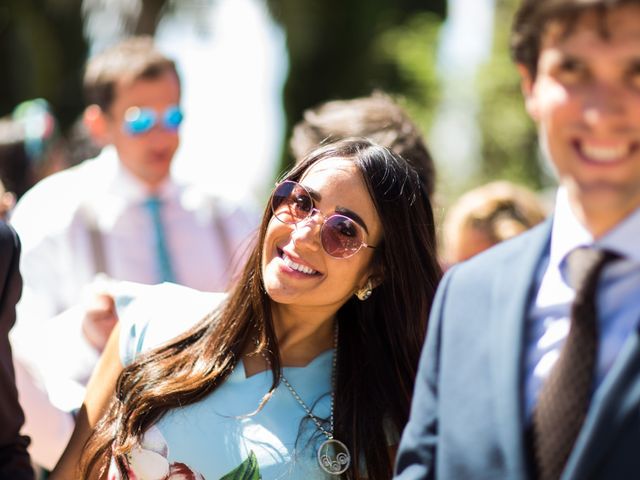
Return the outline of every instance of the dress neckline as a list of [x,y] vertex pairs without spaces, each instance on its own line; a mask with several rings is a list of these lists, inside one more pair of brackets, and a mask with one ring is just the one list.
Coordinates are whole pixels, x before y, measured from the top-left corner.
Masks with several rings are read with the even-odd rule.
[[[333,353],[333,348],[331,348],[322,352],[311,360],[307,365],[301,366],[283,366],[283,372],[288,378],[291,374],[295,376],[297,372],[304,370],[314,369],[319,365],[327,361],[331,361]],[[264,378],[265,375],[271,378],[271,370],[269,369],[264,370],[247,377],[244,363],[241,359],[236,365],[230,377],[237,381],[251,381],[256,378]]]

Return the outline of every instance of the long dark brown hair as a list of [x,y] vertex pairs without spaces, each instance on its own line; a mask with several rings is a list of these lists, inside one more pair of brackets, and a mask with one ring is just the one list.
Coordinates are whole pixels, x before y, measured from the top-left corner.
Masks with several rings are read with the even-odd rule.
[[[399,434],[407,423],[416,370],[431,304],[441,272],[436,256],[435,231],[432,211],[428,196],[416,172],[405,160],[386,149],[363,139],[348,139],[317,149],[286,175],[285,179],[298,181],[311,166],[324,159],[339,158],[352,160],[362,175],[377,211],[383,231],[383,238],[372,259],[383,273],[383,280],[367,301],[349,299],[336,314],[340,328],[335,399],[335,437],[347,444],[353,456],[352,467],[343,477],[353,479],[387,480],[392,474],[392,462],[389,452],[389,425]],[[261,350],[269,359],[273,376],[272,390],[280,383],[281,364],[268,296],[264,290],[261,266],[264,238],[272,213],[268,207],[264,214],[256,243],[240,278],[224,304],[187,332],[165,345],[141,355],[121,373],[116,386],[116,393],[106,413],[97,425],[84,450],[80,467],[83,478],[96,471],[104,472],[112,455],[123,477],[127,479],[125,454],[139,441],[146,430],[161,419],[168,410],[200,401],[224,382],[244,353]]]

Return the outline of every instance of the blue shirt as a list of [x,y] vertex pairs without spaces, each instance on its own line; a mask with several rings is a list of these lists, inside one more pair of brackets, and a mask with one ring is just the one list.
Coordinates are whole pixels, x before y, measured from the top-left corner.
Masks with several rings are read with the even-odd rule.
[[596,377],[596,387],[600,384],[614,363],[619,352],[631,333],[638,327],[640,320],[640,208],[631,214],[614,228],[596,241],[590,233],[579,221],[570,208],[567,191],[560,187],[556,201],[549,254],[540,267],[537,292],[530,307],[526,326],[525,389],[525,413],[530,417],[542,384],[558,357],[569,330],[571,304],[575,295],[566,278],[566,258],[571,251],[580,246],[591,246],[616,252],[624,258],[607,266],[600,279],[597,297],[599,325],[599,346]]

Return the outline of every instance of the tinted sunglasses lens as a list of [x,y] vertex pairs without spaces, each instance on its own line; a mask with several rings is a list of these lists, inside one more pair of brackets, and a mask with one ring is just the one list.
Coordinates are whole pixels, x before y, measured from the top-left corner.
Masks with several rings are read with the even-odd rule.
[[142,109],[138,107],[130,107],[125,113],[124,127],[125,131],[131,135],[139,135],[147,132],[152,129],[155,124],[156,116],[154,111],[149,109]]
[[306,190],[296,182],[286,181],[279,184],[276,188],[272,196],[271,206],[274,216],[283,223],[296,223],[308,217],[313,208],[313,201]]
[[363,244],[362,231],[354,221],[346,216],[338,215],[331,215],[322,226],[321,235],[322,246],[329,255],[340,258],[346,258],[356,254]]
[[184,116],[181,110],[178,106],[174,106],[167,109],[164,114],[164,125],[166,129],[171,130],[177,130],[183,120]]

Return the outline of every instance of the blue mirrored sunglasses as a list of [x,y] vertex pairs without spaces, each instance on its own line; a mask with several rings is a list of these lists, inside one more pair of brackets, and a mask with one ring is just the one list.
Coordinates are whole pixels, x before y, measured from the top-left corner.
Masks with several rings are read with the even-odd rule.
[[161,115],[153,109],[134,106],[126,110],[124,117],[123,127],[125,132],[133,136],[140,135],[150,131],[158,122],[159,116],[161,119],[162,127],[167,130],[173,131],[177,130],[183,120],[183,113],[179,106],[175,105],[167,108]]

